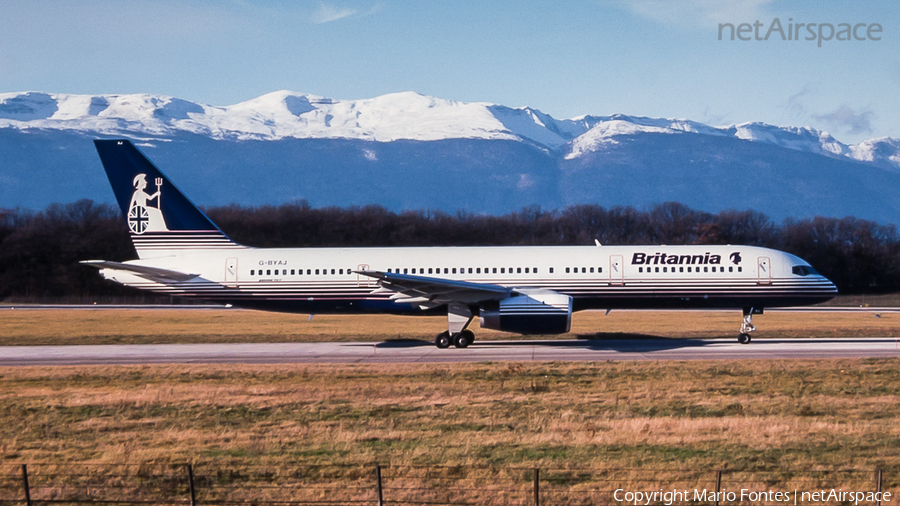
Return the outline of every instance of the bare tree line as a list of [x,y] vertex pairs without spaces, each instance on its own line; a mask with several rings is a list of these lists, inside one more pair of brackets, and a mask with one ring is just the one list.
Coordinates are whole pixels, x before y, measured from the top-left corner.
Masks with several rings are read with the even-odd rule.
[[[784,250],[805,259],[836,283],[841,293],[882,293],[900,290],[900,238],[895,227],[852,217],[836,218],[785,219],[780,225],[759,212],[727,210],[714,214],[696,210],[675,202],[662,203],[645,210],[627,206],[578,205],[551,211],[532,206],[503,216],[476,215],[463,212],[417,211],[393,212],[379,206],[313,208],[304,201],[277,206],[243,207],[234,205],[209,208],[205,212],[235,241],[255,247],[317,247],[511,245],[585,245],[598,240],[603,244],[738,244],[762,246]],[[54,204],[39,212],[17,209],[0,209],[0,301],[147,301],[164,302],[169,300],[143,295],[102,280],[95,270],[78,264],[81,259],[129,260],[136,257],[124,222],[116,206],[82,200],[68,204]]]

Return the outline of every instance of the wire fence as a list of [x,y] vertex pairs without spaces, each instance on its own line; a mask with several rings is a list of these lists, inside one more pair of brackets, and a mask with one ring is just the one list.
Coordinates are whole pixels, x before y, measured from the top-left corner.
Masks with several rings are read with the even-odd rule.
[[49,504],[138,505],[357,505],[552,505],[700,505],[755,504],[778,505],[889,505],[898,501],[893,492],[900,483],[900,469],[809,469],[709,470],[666,468],[555,468],[365,465],[299,465],[291,467],[244,466],[231,468],[188,464],[55,464],[0,464],[0,504],[32,506]]

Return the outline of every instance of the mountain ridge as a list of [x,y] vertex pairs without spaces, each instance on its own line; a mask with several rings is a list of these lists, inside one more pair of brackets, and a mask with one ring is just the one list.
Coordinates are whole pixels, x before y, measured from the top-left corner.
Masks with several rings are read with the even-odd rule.
[[286,138],[338,138],[390,142],[398,140],[430,141],[462,138],[525,141],[552,150],[563,150],[567,159],[576,158],[614,141],[616,137],[641,133],[681,133],[734,137],[827,156],[838,156],[900,171],[900,139],[885,137],[868,139],[855,144],[843,144],[827,132],[810,127],[778,126],[757,122],[715,126],[685,119],[655,118],[617,114],[607,116],[585,115],[567,119],[557,119],[531,107],[510,107],[484,102],[458,102],[410,92],[391,93],[368,99],[342,100],[281,90],[232,105],[212,106],[163,95],[131,94],[76,95],[39,92],[0,93],[0,128],[26,129],[31,128],[68,129],[113,135],[120,134],[169,135],[179,132],[189,132],[223,140],[278,140]]
[[364,100],[341,100],[280,90],[231,106],[213,106],[160,95],[142,94],[77,95],[30,92],[0,94],[0,207],[42,208],[54,202],[71,202],[85,197],[100,202],[114,202],[91,140],[96,138],[129,137],[198,204],[258,206],[305,200],[314,207],[380,205],[390,209],[503,214],[534,205],[547,209],[584,204],[639,207],[675,200],[698,210],[753,209],[776,219],[850,215],[886,223],[900,223],[900,139],[876,138],[853,144],[842,143],[826,132],[808,127],[775,126],[757,122],[715,127],[691,120],[643,117],[620,114],[557,119],[534,108],[451,101],[410,92],[391,94]]

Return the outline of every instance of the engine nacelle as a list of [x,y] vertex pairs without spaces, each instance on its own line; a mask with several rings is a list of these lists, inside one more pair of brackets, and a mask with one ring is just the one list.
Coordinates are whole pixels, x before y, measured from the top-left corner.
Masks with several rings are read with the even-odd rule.
[[480,323],[482,328],[511,332],[525,335],[530,334],[559,334],[569,332],[570,328],[572,311],[572,297],[551,290],[537,289],[516,290],[516,295],[503,299],[496,303],[480,307]]

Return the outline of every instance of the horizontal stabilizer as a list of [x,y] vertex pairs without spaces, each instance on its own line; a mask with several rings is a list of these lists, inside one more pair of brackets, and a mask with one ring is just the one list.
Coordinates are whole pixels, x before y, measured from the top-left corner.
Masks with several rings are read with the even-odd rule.
[[191,274],[165,269],[133,264],[101,260],[87,260],[80,263],[102,269],[109,269],[130,272],[146,279],[163,283],[172,282],[181,282],[190,280],[199,276],[198,274]]

